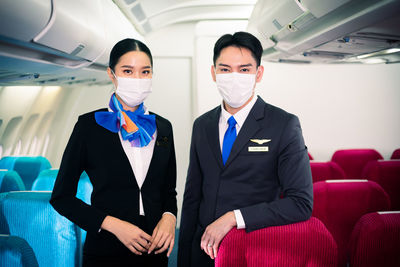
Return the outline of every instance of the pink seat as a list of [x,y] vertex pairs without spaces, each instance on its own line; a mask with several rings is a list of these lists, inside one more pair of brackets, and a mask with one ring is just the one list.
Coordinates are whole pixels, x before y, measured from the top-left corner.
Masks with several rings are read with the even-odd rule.
[[320,220],[313,217],[306,221],[282,226],[268,227],[248,233],[244,230],[232,229],[221,242],[215,263],[215,267],[282,267],[290,266],[297,267],[337,266],[337,246],[332,236]]
[[334,162],[330,161],[326,162],[310,162],[310,164],[312,175],[313,182],[315,182],[327,180],[339,179],[343,179],[345,178],[345,174],[344,172],[339,165]]
[[349,249],[350,255],[350,266],[355,267],[373,267],[377,266],[394,267],[400,266],[400,213],[399,211],[395,213],[370,213],[363,216],[357,223],[352,233]]
[[345,178],[350,179],[363,179],[362,174],[363,169],[368,162],[372,160],[376,160],[383,159],[380,153],[373,149],[348,149],[344,150],[337,150],[333,155],[331,160],[338,164],[342,168],[345,173]]
[[400,160],[380,160],[378,161],[372,161],[368,163],[365,167],[363,171],[363,175],[366,179],[374,181],[381,185],[383,189],[387,192],[390,198],[391,202],[391,210],[400,210]]
[[382,187],[373,181],[361,180],[328,180],[314,183],[314,200],[313,215],[322,221],[335,239],[338,246],[339,266],[344,266],[348,260],[346,252],[350,236],[354,226],[361,216],[370,212],[386,210],[390,210],[390,202],[389,197]]
[[392,159],[400,159],[400,148],[398,149],[397,149],[392,153],[391,158]]

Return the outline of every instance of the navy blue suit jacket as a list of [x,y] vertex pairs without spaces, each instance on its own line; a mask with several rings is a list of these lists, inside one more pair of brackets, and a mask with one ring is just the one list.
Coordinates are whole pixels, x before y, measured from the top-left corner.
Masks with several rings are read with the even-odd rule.
[[[190,160],[184,196],[180,229],[178,260],[179,266],[183,267],[194,266],[207,266],[206,262],[201,262],[206,254],[200,250],[200,239],[205,229],[208,225],[227,212],[238,209],[242,212],[247,232],[270,226],[283,225],[300,221],[306,220],[311,216],[313,203],[312,180],[307,150],[302,135],[301,127],[297,117],[269,104],[258,98],[243,125],[234,143],[227,162],[223,166],[219,140],[219,130],[218,126],[221,108],[217,107],[201,116],[194,121],[190,154]],[[270,139],[266,143],[262,144],[255,143],[250,139]]]

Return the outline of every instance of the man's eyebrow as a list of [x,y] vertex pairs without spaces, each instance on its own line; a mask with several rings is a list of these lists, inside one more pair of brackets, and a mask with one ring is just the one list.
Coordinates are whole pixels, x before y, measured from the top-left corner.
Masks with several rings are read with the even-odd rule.
[[250,67],[254,65],[251,63],[247,63],[249,64],[240,65],[240,67]]
[[219,62],[218,66],[230,67],[229,68],[232,66],[226,64],[220,63]]

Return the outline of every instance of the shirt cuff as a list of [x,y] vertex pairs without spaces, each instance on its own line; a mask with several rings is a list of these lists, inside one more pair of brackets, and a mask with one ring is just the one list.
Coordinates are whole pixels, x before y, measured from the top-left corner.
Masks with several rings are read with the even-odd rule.
[[237,224],[237,229],[244,229],[245,227],[245,223],[242,215],[240,211],[241,210],[234,210],[234,213]]
[[165,214],[169,214],[175,217],[176,220],[176,217],[173,213],[169,212],[164,212],[163,215]]

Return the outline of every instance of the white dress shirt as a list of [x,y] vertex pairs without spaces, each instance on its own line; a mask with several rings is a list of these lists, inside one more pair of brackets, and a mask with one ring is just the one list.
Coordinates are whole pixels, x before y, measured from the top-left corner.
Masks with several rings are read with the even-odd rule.
[[[236,132],[238,136],[240,130],[244,123],[250,112],[250,111],[256,102],[258,97],[254,96],[250,102],[248,104],[235,114],[233,116],[237,123],[236,124]],[[222,154],[222,149],[224,136],[226,131],[229,128],[228,119],[233,115],[228,112],[224,109],[224,105],[222,102],[221,107],[221,112],[219,122],[219,132],[220,146],[221,152]],[[236,210],[234,210],[234,212],[237,224],[237,229],[244,229],[245,227],[245,223],[242,215],[239,209]]]
[[[123,149],[129,161],[136,179],[137,184],[140,190],[139,201],[139,207],[140,215],[144,216],[145,214],[143,204],[141,188],[144,182],[147,175],[150,164],[153,154],[155,143],[157,136],[157,129],[152,137],[152,139],[148,145],[143,147],[133,147],[128,140],[123,140],[122,136],[120,131],[118,132]],[[148,110],[144,105],[145,114],[149,114]],[[164,212],[163,214],[167,213],[173,215],[175,218],[175,215],[170,212]]]

